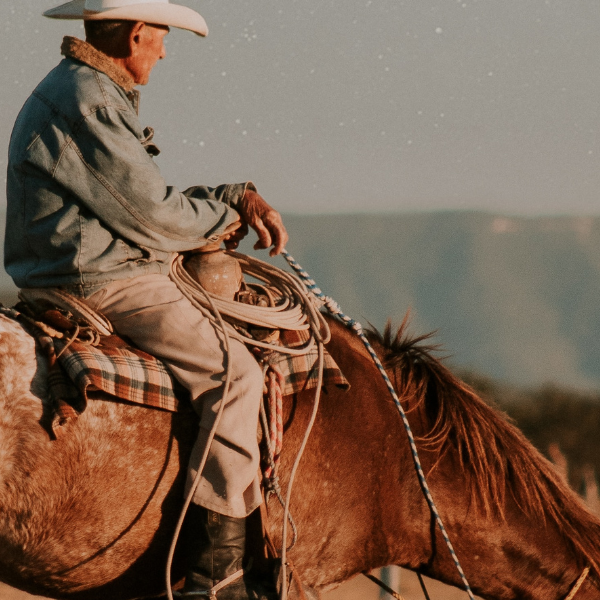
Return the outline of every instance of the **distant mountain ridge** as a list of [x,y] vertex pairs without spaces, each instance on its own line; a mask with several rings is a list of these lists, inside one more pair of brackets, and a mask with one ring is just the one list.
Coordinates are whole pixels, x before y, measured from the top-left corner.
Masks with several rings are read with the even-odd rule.
[[[410,308],[414,333],[437,331],[435,338],[450,356],[450,365],[476,370],[495,378],[524,386],[548,382],[580,388],[600,388],[600,217],[521,218],[473,212],[441,212],[416,214],[287,216],[285,220],[290,233],[289,252],[306,268],[326,293],[334,297],[346,312],[361,321],[381,328],[388,317],[398,324]],[[9,290],[8,299],[14,298],[14,287],[4,272],[0,278],[0,288]],[[248,252],[251,243],[244,243],[242,250]],[[286,266],[279,257],[274,264]]]
[[451,356],[450,363],[477,370],[499,379],[526,385],[553,382],[563,385],[596,388],[600,382],[600,218],[516,218],[480,213],[451,212],[407,215],[375,215],[287,217],[291,238],[288,249],[309,271],[324,290],[338,300],[346,311],[360,320],[382,327],[388,317],[399,323],[408,309],[412,311],[413,332],[421,333],[437,330],[435,338]]

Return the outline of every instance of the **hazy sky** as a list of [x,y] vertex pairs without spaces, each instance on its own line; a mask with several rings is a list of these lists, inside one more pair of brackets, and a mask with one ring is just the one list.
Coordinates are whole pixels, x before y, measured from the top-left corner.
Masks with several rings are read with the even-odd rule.
[[[267,199],[284,212],[412,211],[426,209],[477,209],[526,214],[600,214],[600,148],[598,141],[600,86],[600,3],[586,0],[180,0],[205,16],[211,32],[207,40],[175,29],[167,39],[168,56],[154,71],[150,85],[143,89],[141,121],[157,130],[157,142],[163,151],[158,161],[169,182],[182,187],[252,179]],[[60,60],[59,49],[62,34],[82,35],[81,22],[51,21],[40,16],[42,11],[58,3],[51,0],[1,0],[0,13],[2,60],[0,87],[0,169],[5,170],[7,139],[19,108],[40,79]]]

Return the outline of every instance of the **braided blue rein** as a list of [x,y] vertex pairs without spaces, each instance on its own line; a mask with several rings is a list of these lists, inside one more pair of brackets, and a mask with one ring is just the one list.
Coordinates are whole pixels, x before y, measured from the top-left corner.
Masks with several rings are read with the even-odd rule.
[[428,504],[442,534],[463,583],[465,590],[471,600],[475,600],[474,596],[435,504],[425,477],[412,431],[405,412],[389,378],[380,360],[365,334],[361,324],[343,313],[339,304],[330,297],[326,296],[310,276],[284,248],[282,254],[290,266],[304,283],[309,291],[317,298],[322,301],[329,312],[341,320],[347,327],[355,332],[364,344],[372,359],[378,368],[385,382],[389,392],[399,412],[408,436],[410,446],[417,474]]

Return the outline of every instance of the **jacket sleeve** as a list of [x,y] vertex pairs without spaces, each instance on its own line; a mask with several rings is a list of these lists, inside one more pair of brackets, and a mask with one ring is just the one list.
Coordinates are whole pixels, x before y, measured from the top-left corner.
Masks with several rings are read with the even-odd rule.
[[54,178],[75,196],[106,225],[125,238],[141,246],[172,252],[193,249],[216,239],[238,217],[232,206],[239,202],[248,184],[231,184],[215,187],[197,186],[182,193],[175,187],[167,186],[154,160],[146,151],[135,131],[136,124],[126,112],[110,106],[99,109],[83,120],[66,146],[55,168]]

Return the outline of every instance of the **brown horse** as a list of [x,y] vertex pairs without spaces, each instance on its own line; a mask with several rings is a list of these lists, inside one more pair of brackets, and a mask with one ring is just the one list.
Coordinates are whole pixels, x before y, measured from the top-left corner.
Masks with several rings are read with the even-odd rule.
[[[15,322],[0,318],[0,580],[27,591],[59,598],[124,600],[157,594],[164,590],[163,565],[181,502],[182,472],[197,425],[190,416],[95,399],[66,434],[53,442],[39,423],[47,390],[43,361],[35,359],[34,342]],[[561,481],[552,467],[500,413],[486,405],[434,358],[422,339],[409,340],[403,329],[374,341],[404,405],[415,434],[431,490],[473,591],[486,599],[564,600],[587,565],[591,573],[576,594],[576,600],[600,600],[600,524]],[[297,476],[291,509],[298,525],[299,541],[290,554],[305,584],[320,590],[330,589],[358,573],[389,564],[400,565],[453,585],[460,585],[458,574],[430,513],[416,477],[405,432],[383,382],[359,340],[334,321],[329,349],[353,385],[350,391],[327,388],[311,438]],[[282,468],[283,487],[312,408],[311,393],[286,398],[286,427]],[[281,509],[273,502],[269,505],[273,537],[281,539]],[[175,560],[174,580],[181,575],[181,565]]]

